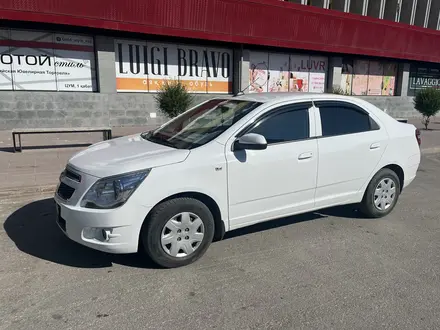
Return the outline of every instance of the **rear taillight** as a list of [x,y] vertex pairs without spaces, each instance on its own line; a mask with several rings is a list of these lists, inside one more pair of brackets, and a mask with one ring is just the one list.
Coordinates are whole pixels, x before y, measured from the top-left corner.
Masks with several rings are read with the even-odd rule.
[[419,147],[421,144],[421,134],[419,129],[417,129],[415,130],[415,134]]

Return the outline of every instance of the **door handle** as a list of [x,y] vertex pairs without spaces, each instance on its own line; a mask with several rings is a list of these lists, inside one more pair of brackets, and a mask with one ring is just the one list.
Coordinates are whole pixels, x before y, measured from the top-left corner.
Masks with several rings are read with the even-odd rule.
[[303,153],[298,156],[298,160],[303,160],[312,158],[313,154],[312,152],[305,152],[307,153]]
[[381,148],[380,147],[380,143],[378,142],[379,143],[374,143],[370,145],[370,149],[372,150]]

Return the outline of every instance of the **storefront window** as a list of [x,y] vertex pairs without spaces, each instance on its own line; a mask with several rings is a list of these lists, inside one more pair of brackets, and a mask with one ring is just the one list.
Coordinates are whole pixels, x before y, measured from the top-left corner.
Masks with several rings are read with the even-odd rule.
[[397,64],[395,63],[378,61],[360,60],[344,59],[342,67],[341,87],[345,94],[349,95],[394,96],[395,94],[395,85],[397,70]]
[[0,33],[0,90],[25,91],[52,91],[93,92],[97,91],[95,63],[95,53],[93,36],[50,32],[46,31],[6,29],[1,28]]
[[295,54],[256,52],[250,52],[249,85],[249,93],[270,92],[308,92],[325,93],[326,76],[328,65],[328,58],[321,56],[315,56]]
[[408,96],[415,96],[416,92],[423,89],[432,87],[436,88],[440,88],[440,65],[430,64],[423,65],[411,65],[410,70],[410,77],[408,87]]
[[324,6],[324,0],[308,0],[307,3],[307,5],[312,6],[323,8]]
[[392,21],[395,21],[398,16],[399,12],[399,4],[398,0],[389,0],[385,2],[384,15],[384,19]]
[[329,3],[329,9],[341,11],[344,11],[345,9],[345,0],[330,0]]
[[233,56],[232,49],[182,44],[163,43],[154,41],[136,40],[116,39],[115,46],[116,85],[118,92],[135,92],[139,93],[158,92],[167,80],[179,81],[192,93],[227,94],[232,93],[232,60]]

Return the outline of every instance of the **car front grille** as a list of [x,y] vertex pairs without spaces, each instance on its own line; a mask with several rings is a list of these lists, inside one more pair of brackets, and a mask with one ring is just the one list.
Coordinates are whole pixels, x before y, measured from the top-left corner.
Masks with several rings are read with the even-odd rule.
[[61,198],[65,200],[69,200],[72,196],[75,190],[75,189],[69,186],[62,182],[61,182],[58,189],[57,193]]

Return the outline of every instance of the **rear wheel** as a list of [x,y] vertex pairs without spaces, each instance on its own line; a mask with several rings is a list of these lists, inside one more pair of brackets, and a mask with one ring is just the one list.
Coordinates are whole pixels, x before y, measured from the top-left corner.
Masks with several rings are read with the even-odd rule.
[[400,185],[400,180],[395,172],[387,168],[386,168],[379,171],[370,182],[368,186],[360,206],[360,211],[367,216],[373,218],[379,218],[388,215],[394,208],[398,200],[401,188]]
[[184,266],[194,262],[204,254],[213,240],[214,232],[214,219],[209,209],[205,204],[198,200],[190,198],[178,198],[161,203],[155,207],[148,219],[141,233],[143,246],[146,252],[153,261],[159,265],[166,268],[172,268]]

